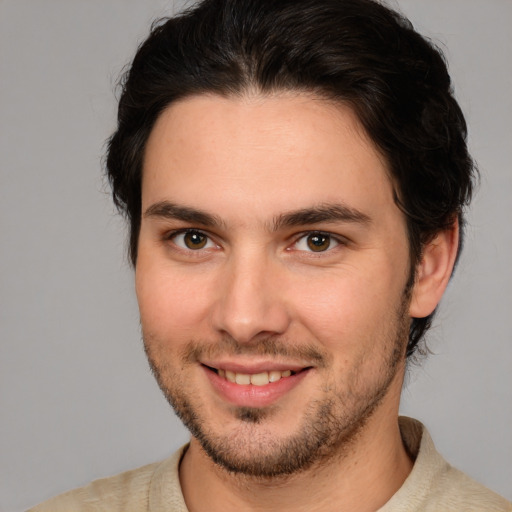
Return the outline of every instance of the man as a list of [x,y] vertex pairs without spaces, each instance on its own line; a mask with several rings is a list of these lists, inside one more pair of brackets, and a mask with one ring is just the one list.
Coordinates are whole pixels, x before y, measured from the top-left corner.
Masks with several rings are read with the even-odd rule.
[[130,254],[134,265],[145,350],[161,389],[192,434],[190,443],[168,460],[96,482],[52,500],[32,510],[192,510],[358,510],[512,510],[512,505],[448,465],[439,455],[422,424],[397,416],[406,360],[421,350],[421,341],[450,278],[461,247],[465,206],[471,198],[475,170],[466,148],[465,120],[451,93],[450,82],[442,56],[397,14],[371,0],[205,0],[187,13],[158,25],[140,48],[127,76],[119,106],[118,128],[109,143],[107,166],[115,201],[130,221]]

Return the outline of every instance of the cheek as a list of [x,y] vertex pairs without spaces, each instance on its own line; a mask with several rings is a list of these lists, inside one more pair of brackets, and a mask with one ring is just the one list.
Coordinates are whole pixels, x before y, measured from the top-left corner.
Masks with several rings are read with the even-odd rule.
[[401,290],[394,279],[383,279],[383,275],[378,279],[370,274],[359,273],[332,275],[321,281],[316,281],[314,286],[309,283],[303,283],[295,293],[296,301],[296,311],[302,325],[327,348],[343,351],[346,355],[366,350],[369,343],[382,335],[401,300]]
[[209,299],[208,287],[203,279],[192,278],[188,275],[181,274],[173,269],[159,269],[141,264],[136,269],[136,291],[142,325],[145,331],[157,335],[172,336],[176,338],[183,337],[188,339],[199,332],[207,314]]

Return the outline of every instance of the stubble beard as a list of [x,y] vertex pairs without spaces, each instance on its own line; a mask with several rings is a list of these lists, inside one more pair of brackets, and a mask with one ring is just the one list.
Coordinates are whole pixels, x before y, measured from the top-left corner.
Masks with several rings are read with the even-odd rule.
[[[394,323],[386,339],[375,341],[386,345],[386,352],[383,356],[379,377],[369,384],[361,381],[356,371],[351,381],[342,389],[335,389],[332,378],[325,386],[323,399],[310,402],[303,414],[300,426],[287,437],[277,439],[270,428],[265,428],[265,421],[271,419],[274,412],[272,408],[235,407],[232,414],[240,422],[236,432],[215,433],[210,429],[204,417],[201,403],[194,399],[194,392],[186,389],[176,372],[168,364],[159,365],[153,351],[154,341],[150,335],[143,335],[145,349],[151,369],[162,391],[175,412],[211,459],[222,468],[237,475],[263,479],[289,476],[314,466],[327,464],[330,459],[344,457],[348,452],[387,393],[404,359],[410,324],[407,311],[410,300],[407,289],[399,308],[390,322]],[[326,355],[316,351],[313,347],[292,352],[283,340],[267,339],[249,349],[251,353],[274,355],[302,355],[309,353],[327,365]],[[191,342],[183,354],[181,364],[191,363],[208,349],[206,344]],[[230,353],[247,353],[247,347],[237,345],[235,340],[229,339],[221,346],[230,346]]]

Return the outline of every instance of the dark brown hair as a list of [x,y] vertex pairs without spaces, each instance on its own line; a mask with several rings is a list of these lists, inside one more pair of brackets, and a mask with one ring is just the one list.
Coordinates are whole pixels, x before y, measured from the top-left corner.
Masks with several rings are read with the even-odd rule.
[[[476,170],[466,146],[466,124],[460,108],[453,95],[450,79],[442,53],[429,41],[418,34],[404,17],[373,0],[204,0],[183,14],[155,23],[149,36],[140,47],[122,83],[117,129],[109,141],[107,157],[107,172],[113,191],[114,202],[130,221],[130,257],[135,265],[141,216],[141,176],[145,145],[157,118],[167,106],[178,99],[195,94],[214,93],[226,96],[243,94],[249,90],[257,90],[264,94],[280,91],[308,91],[331,100],[350,104],[373,141],[387,160],[395,187],[395,199],[407,218],[411,259],[412,279],[424,245],[439,231],[449,227],[459,218],[462,241],[463,209],[471,197]],[[412,320],[407,355],[412,355],[432,320],[431,316]]]

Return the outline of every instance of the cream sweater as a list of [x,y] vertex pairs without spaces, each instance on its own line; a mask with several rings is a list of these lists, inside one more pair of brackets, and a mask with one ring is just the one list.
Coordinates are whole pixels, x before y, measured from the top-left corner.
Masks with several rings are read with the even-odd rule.
[[[410,454],[416,458],[413,469],[401,488],[378,512],[463,512],[503,511],[512,512],[512,504],[471,479],[463,473],[449,465],[436,450],[430,436],[421,423],[408,418],[400,418],[400,425],[403,441]],[[27,512],[187,512],[179,481],[178,468],[185,446],[168,459],[108,478],[97,480],[86,486],[63,494],[32,508]]]

